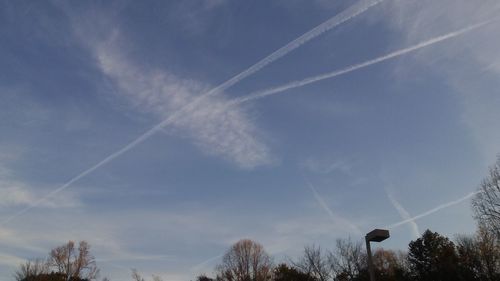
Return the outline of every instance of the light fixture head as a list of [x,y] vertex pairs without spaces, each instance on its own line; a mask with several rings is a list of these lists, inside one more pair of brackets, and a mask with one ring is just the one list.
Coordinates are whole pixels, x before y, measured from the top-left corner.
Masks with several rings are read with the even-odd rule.
[[388,230],[380,229],[375,229],[370,232],[366,234],[365,238],[367,241],[380,242],[390,237],[390,235]]

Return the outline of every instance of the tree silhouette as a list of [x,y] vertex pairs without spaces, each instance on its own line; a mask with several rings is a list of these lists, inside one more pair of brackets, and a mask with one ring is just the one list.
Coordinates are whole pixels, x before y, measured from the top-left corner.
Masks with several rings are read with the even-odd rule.
[[216,267],[217,273],[217,279],[223,281],[266,281],[271,279],[272,269],[272,262],[270,256],[265,251],[262,245],[249,239],[243,239],[234,244],[223,257],[222,261],[223,262]]
[[294,265],[301,271],[314,278],[319,281],[325,281],[329,280],[332,276],[331,268],[328,262],[328,258],[319,246],[311,245],[313,246],[307,246],[304,248],[303,257]]
[[459,280],[459,276],[457,268],[458,258],[455,249],[455,245],[447,238],[437,233],[426,230],[422,236],[415,241],[410,242],[409,247],[408,260],[410,268],[410,274],[415,280],[450,281]]
[[70,277],[68,280],[65,275],[61,273],[52,272],[50,273],[46,273],[40,274],[22,279],[20,280],[23,281],[91,281],[88,279],[82,279],[78,277]]
[[57,270],[57,273],[63,274],[65,276],[65,280],[71,280],[71,278],[79,278],[89,280],[96,280],[99,270],[96,265],[95,258],[90,253],[90,245],[85,241],[80,241],[77,249],[73,241],[69,241],[69,242],[51,250],[49,257],[48,264]]
[[282,263],[273,270],[273,281],[317,281],[317,279],[312,276],[297,269],[293,267],[291,267],[283,263]]
[[35,260],[30,260],[20,265],[18,270],[15,271],[14,275],[14,279],[17,281],[28,281],[33,279],[41,275],[46,274],[49,272],[49,268],[47,262],[41,259],[33,259]]
[[328,258],[329,265],[332,272],[332,276],[337,280],[355,280],[366,273],[367,265],[367,261],[366,254],[360,241],[355,242],[350,238],[346,239],[336,239],[336,247],[333,251],[329,253]]
[[[396,252],[391,250],[377,249],[373,255],[373,262],[375,269],[376,279],[380,281],[400,281],[409,279],[408,272],[408,268],[406,258],[406,254],[400,251]],[[363,275],[368,276],[367,272]]]
[[493,233],[500,242],[500,154],[498,154],[496,163],[490,167],[489,174],[481,183],[479,188],[479,192],[474,198],[472,203],[476,219],[477,219],[483,228],[487,229]]
[[214,281],[214,279],[207,276],[203,274],[201,275],[199,275],[196,279],[196,281]]
[[84,241],[80,241],[77,249],[73,240],[67,243],[55,248],[50,251],[49,256],[47,260],[37,259],[21,264],[19,268],[14,274],[15,281],[87,281],[96,280],[99,270],[96,265],[95,259],[90,253],[90,245]]
[[459,263],[460,273],[464,280],[482,280],[487,281],[500,280],[500,245],[497,239],[490,232],[480,228],[475,236],[471,237],[467,236],[460,236],[457,240],[457,248],[459,259]]

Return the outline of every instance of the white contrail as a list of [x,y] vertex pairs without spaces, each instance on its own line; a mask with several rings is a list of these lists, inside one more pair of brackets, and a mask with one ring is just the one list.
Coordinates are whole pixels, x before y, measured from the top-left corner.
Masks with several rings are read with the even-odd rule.
[[416,222],[412,218],[408,211],[399,203],[390,191],[386,188],[385,187],[385,191],[391,203],[398,212],[402,219],[407,220],[411,227],[414,237],[416,238],[420,237],[420,231]]
[[481,22],[453,32],[433,38],[415,45],[399,50],[390,53],[379,57],[338,70],[292,82],[279,86],[255,92],[243,97],[232,100],[230,103],[238,104],[252,100],[260,99],[265,97],[283,92],[287,90],[300,87],[323,80],[333,78],[345,74],[394,58],[420,49],[463,34],[471,31],[492,22],[497,18]]
[[203,261],[192,267],[190,271],[196,273],[197,273],[218,259],[220,259],[223,255],[224,254],[221,254],[214,256],[207,259]]
[[217,87],[215,92],[223,91],[256,72],[273,62],[286,55],[309,41],[334,28],[356,17],[365,12],[372,7],[386,0],[377,0],[375,1],[361,1],[312,29],[287,44],[266,57],[242,72]]
[[477,192],[472,192],[463,197],[456,200],[445,203],[438,206],[425,212],[410,218],[401,221],[387,226],[385,228],[392,229],[405,224],[430,215],[441,210],[460,203],[469,199],[482,191],[475,191]]
[[358,234],[362,233],[360,229],[354,224],[348,220],[339,216],[335,215],[328,205],[316,190],[313,185],[309,182],[306,182],[308,187],[311,191],[313,193],[314,197],[323,210],[327,213],[334,223],[339,223],[342,225],[347,226]]
[[[453,32],[433,38],[410,47],[405,48],[388,54],[365,62],[353,65],[343,69],[312,77],[301,80],[288,83],[284,85],[253,93],[244,97],[234,99],[227,104],[229,105],[235,105],[249,101],[264,98],[271,95],[280,93],[289,89],[299,87],[325,79],[331,78],[357,70],[399,56],[403,55],[445,40],[453,38],[473,30],[497,20],[499,18],[495,18],[478,23]],[[440,210],[462,202],[470,198],[480,192],[473,192],[460,199],[446,203],[428,211],[413,217],[404,220],[386,227],[387,228],[393,228],[404,224],[413,222],[418,219],[427,216]],[[329,215],[333,215],[333,213],[328,207],[328,206],[315,190],[313,186],[309,184],[308,185],[318,202]]]
[[385,0],[379,0],[375,1],[362,1],[357,4],[352,6],[347,9],[305,33],[269,55],[240,73],[200,96],[179,109],[170,116],[119,150],[113,153],[86,170],[71,179],[58,188],[50,192],[29,206],[23,209],[1,222],[0,226],[3,226],[19,216],[22,215],[54,195],[64,190],[77,181],[126,152],[155,134],[163,128],[171,124],[180,116],[184,113],[192,110],[204,100],[212,96],[220,93],[263,68],[267,65],[277,60],[297,48],[327,31],[363,13],[372,7],[384,1]]

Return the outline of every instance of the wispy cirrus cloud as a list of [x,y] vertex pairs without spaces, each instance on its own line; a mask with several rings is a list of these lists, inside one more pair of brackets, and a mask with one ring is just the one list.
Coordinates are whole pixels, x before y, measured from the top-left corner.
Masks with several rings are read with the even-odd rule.
[[[97,262],[106,268],[108,264],[123,266],[127,268],[156,261],[167,261],[178,260],[182,249],[176,248],[172,251],[170,246],[162,247],[157,245],[159,239],[142,239],[145,235],[149,237],[156,237],[156,233],[165,233],[169,240],[184,244],[186,239],[192,239],[203,232],[207,241],[214,241],[221,238],[221,234],[226,231],[221,221],[205,213],[202,215],[196,212],[169,212],[156,210],[117,212],[107,213],[98,215],[89,210],[83,210],[79,212],[50,212],[50,219],[47,219],[47,212],[41,212],[22,222],[17,221],[8,226],[0,227],[0,248],[17,251],[21,250],[27,257],[45,257],[51,248],[71,240],[87,240],[92,246],[92,251],[98,258]],[[150,249],[154,244],[156,250],[152,252],[145,252],[137,249],[137,245]],[[138,231],[145,232],[140,236],[136,235]],[[13,267],[20,263],[7,265]],[[130,231],[132,223],[134,231]],[[215,226],[213,230],[209,228]]]
[[[47,191],[45,187],[33,187],[28,181],[17,176],[15,174],[11,168],[11,164],[15,162],[21,158],[24,152],[22,148],[11,146],[0,145],[0,209],[6,210],[11,208],[22,207],[27,207],[36,203]],[[39,206],[43,208],[69,208],[81,206],[81,202],[76,194],[72,192],[59,195],[39,202]]]
[[[222,157],[231,161],[244,168],[250,168],[271,163],[272,159],[270,149],[263,140],[263,133],[255,126],[249,113],[243,107],[233,107],[229,109],[224,106],[226,102],[225,98],[220,96],[205,99],[189,112],[177,118],[173,122],[174,131],[188,137],[206,153]],[[117,95],[122,98],[126,98],[135,108],[144,112],[152,113],[160,119],[167,118],[174,112],[184,107],[198,96],[210,90],[209,85],[190,79],[182,78],[167,70],[151,69],[144,65],[139,65],[130,61],[123,53],[117,51],[120,39],[117,31],[108,41],[93,44],[95,54],[100,68],[104,74],[111,78],[118,88]]]
[[244,110],[235,106],[227,109],[225,98],[214,95],[219,93],[313,39],[333,28],[362,14],[383,1],[361,1],[305,33],[237,75],[218,86],[211,89],[205,84],[195,81],[181,78],[165,70],[148,70],[133,64],[120,54],[118,46],[114,40],[120,35],[116,28],[107,42],[95,42],[90,44],[95,53],[102,71],[113,79],[119,86],[122,91],[128,92],[128,96],[132,98],[134,103],[142,105],[146,110],[150,110],[164,119],[172,117],[172,113],[186,108],[191,109],[179,118],[172,118],[172,123],[193,138],[196,144],[210,153],[232,160],[242,167],[249,168],[272,162],[272,158],[269,150],[262,140],[257,138],[260,133],[250,121]]
[[359,162],[353,157],[347,157],[336,155],[330,155],[323,153],[323,156],[311,156],[299,164],[306,171],[325,178],[336,181],[336,177],[340,176],[348,180],[348,186],[356,186],[361,185],[367,182],[367,178],[359,172]]
[[[43,190],[38,190],[36,191],[25,184],[17,181],[2,181],[0,183],[0,208],[7,207],[23,207],[30,206],[36,202],[44,194]],[[58,194],[58,195],[49,199],[45,200],[38,205],[43,208],[68,208],[81,206],[81,202],[72,194]]]
[[348,175],[352,174],[352,164],[347,161],[339,159],[327,161],[323,159],[319,159],[310,157],[304,161],[302,165],[308,170],[314,173],[321,174],[329,174],[335,172],[340,172]]
[[36,243],[31,243],[32,241],[27,240],[24,234],[11,228],[0,228],[0,243],[3,247],[7,246],[18,250],[20,249],[34,253],[40,254],[41,253],[46,253],[47,251],[46,249]]
[[212,0],[199,2],[197,1],[188,0],[186,1],[181,1],[177,4],[172,5],[174,6],[169,12],[169,17],[172,17],[180,28],[191,35],[194,36],[202,34],[207,31],[213,19],[213,12],[227,4],[227,0]]
[[331,79],[341,75],[343,75],[395,58],[421,49],[435,44],[467,33],[494,22],[498,22],[500,18],[496,17],[481,21],[467,26],[461,29],[450,32],[424,41],[406,48],[400,49],[378,57],[356,64],[351,65],[341,69],[317,75],[294,81],[278,86],[254,92],[242,97],[232,100],[231,104],[237,105],[243,103],[264,98],[273,95],[279,94],[287,91],[291,89],[302,87],[311,84],[319,82],[326,79]]
[[[477,144],[477,148],[483,155],[485,166],[493,161],[495,156],[500,150],[500,131],[496,129],[497,125],[495,121],[500,119],[500,113],[497,109],[500,104],[500,97],[497,90],[498,86],[497,78],[500,73],[500,55],[498,51],[500,44],[500,39],[493,35],[500,33],[500,26],[497,21],[468,35],[466,39],[457,39],[457,43],[435,48],[437,52],[429,51],[414,57],[414,61],[421,65],[430,66],[431,71],[437,72],[456,94],[458,100],[462,107],[461,118],[468,131]],[[498,18],[500,14],[500,2],[493,0],[482,0],[473,2],[465,0],[447,0],[439,1],[425,0],[423,1],[391,1],[386,4],[384,16],[380,20],[401,34],[404,42],[412,42],[460,26],[494,17]],[[405,79],[404,75],[414,75],[405,71],[400,71],[399,79]],[[399,70],[407,68],[407,64],[401,64]]]
[[[500,75],[500,55],[498,51],[500,44],[499,36],[492,36],[500,32],[500,26],[497,19],[493,24],[489,24],[468,34],[467,38],[457,38],[455,44],[449,44],[438,46],[413,56],[412,61],[418,65],[423,65],[436,72],[444,83],[448,85],[458,101],[460,118],[464,125],[464,132],[468,133],[475,142],[477,149],[480,153],[485,167],[494,160],[495,156],[500,150],[500,134],[496,120],[500,120],[500,114],[497,109],[500,105],[500,95],[498,95],[498,75]],[[465,0],[449,0],[439,1],[426,0],[413,2],[405,1],[390,1],[386,7],[385,15],[379,19],[400,34],[403,42],[414,42],[441,32],[471,23],[500,17],[500,2],[492,0],[469,1]],[[412,225],[417,220],[434,214],[442,210],[468,201],[479,192],[475,191],[465,194],[461,197],[453,200],[445,199],[443,203],[419,214],[405,218],[386,227],[393,228],[408,224]],[[397,69],[397,79],[404,79],[414,74],[407,70],[408,64],[406,60]]]
[[[230,87],[311,40],[336,27],[364,13],[385,0],[363,0],[349,7],[343,11],[293,40],[240,73],[218,86],[211,89],[207,86],[192,80],[179,78],[172,74],[165,71],[149,71],[135,67],[119,55],[118,46],[113,46],[113,39],[120,35],[115,29],[110,41],[93,46],[102,70],[116,81],[122,89],[137,98],[139,103],[144,104],[150,109],[163,118],[168,118],[172,116],[172,106],[176,111],[195,105],[190,111],[179,119],[173,118],[173,123],[183,129],[187,128],[191,137],[196,139],[197,144],[211,152],[233,160],[241,166],[246,167],[251,167],[271,162],[269,152],[263,143],[255,139],[256,131],[255,127],[246,120],[244,113],[235,106],[230,109],[226,107],[224,98],[213,96]],[[171,111],[166,111],[168,106]],[[176,91],[176,95],[171,91]]]
[[[277,60],[311,40],[332,29],[362,14],[383,1],[384,0],[376,0],[372,1],[361,1],[350,7],[286,44],[282,47],[270,54],[236,75],[208,91],[196,96],[194,99],[186,103],[160,122],[132,141],[95,164],[72,178],[58,188],[54,189],[45,196],[41,198],[31,206],[25,208],[0,223],[4,225],[34,208],[42,201],[59,193],[106,164],[112,161],[152,136],[166,127],[175,123],[179,123],[179,116],[185,118],[186,112],[198,109],[199,106],[209,101],[213,101],[213,97]],[[74,14],[70,9],[65,9],[69,17],[73,19],[71,23],[77,38],[79,37],[84,42],[96,53],[100,65],[103,65],[101,61],[106,61],[106,51],[99,51],[106,43],[110,45],[109,41],[96,40],[96,34],[102,34],[102,32],[94,32],[98,29],[110,25],[110,19],[105,15],[100,15],[100,20],[106,23],[100,26],[94,26],[94,21],[89,19],[88,15],[83,18]],[[245,130],[237,130],[232,139],[225,137],[223,144],[228,142],[232,143],[247,133]],[[213,134],[198,135],[195,137],[205,140],[210,144],[216,139],[217,134]],[[250,158],[250,168],[255,161],[259,162],[262,158],[260,153],[253,153]],[[109,37],[111,34],[111,39],[115,39],[118,33],[110,28],[104,37]],[[227,103],[221,106],[217,106],[216,112],[227,111],[226,107]],[[110,71],[111,76],[115,79],[122,77],[121,72],[115,73]],[[221,149],[227,147],[218,143],[214,151],[220,153]],[[232,125],[231,119],[222,119]],[[236,113],[228,116],[231,117],[240,117]],[[216,124],[217,128],[228,124]],[[240,154],[241,150],[230,150]],[[110,51],[118,51],[119,47]],[[257,146],[262,149],[262,144]],[[192,127],[198,128],[197,124]],[[139,78],[144,77],[139,74]],[[213,118],[213,114],[208,116]],[[140,82],[145,80],[139,79]],[[203,132],[211,132],[206,130]],[[152,73],[148,71],[145,73]],[[82,24],[84,22],[88,24]]]
[[10,266],[12,267],[17,266],[25,261],[25,260],[19,257],[12,255],[8,254],[0,253],[0,264],[6,266]]
[[[302,249],[296,245],[304,245],[320,241],[329,241],[355,232],[337,214],[334,221],[329,215],[318,215],[316,206],[303,211],[301,217],[246,218],[227,210],[193,209],[172,208],[171,210],[125,208],[120,210],[95,213],[90,207],[76,212],[51,212],[49,221],[44,209],[27,217],[24,221],[17,220],[6,226],[0,228],[0,246],[12,249],[11,254],[21,249],[27,253],[23,257],[45,257],[51,248],[71,240],[87,240],[92,246],[92,253],[96,255],[99,267],[114,278],[122,275],[125,268],[138,268],[144,275],[161,274],[153,269],[150,264],[162,264],[170,274],[191,274],[191,277],[203,273],[211,273],[214,267],[220,260],[220,255],[233,243],[245,236],[262,243],[272,255],[296,255]],[[195,262],[189,257],[195,247],[198,257],[206,256],[207,260]],[[10,264],[8,268],[12,268],[18,264]]]

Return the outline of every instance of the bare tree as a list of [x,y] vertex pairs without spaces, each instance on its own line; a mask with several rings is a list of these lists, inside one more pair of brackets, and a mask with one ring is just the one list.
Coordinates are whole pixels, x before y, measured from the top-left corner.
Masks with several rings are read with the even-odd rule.
[[62,274],[66,280],[76,279],[80,278],[81,279],[94,280],[98,277],[99,270],[96,265],[95,258],[89,253],[90,245],[85,241],[80,241],[77,249],[73,241],[69,241],[68,243],[51,250],[49,257],[49,265],[57,270],[57,272]]
[[475,236],[459,236],[457,239],[457,249],[459,260],[459,264],[462,277],[467,280],[483,280],[487,281],[500,280],[500,242],[494,237],[492,233],[481,228],[480,228]]
[[43,274],[47,274],[49,270],[47,262],[41,259],[33,259],[35,260],[30,260],[20,265],[20,267],[14,274],[14,278],[16,281],[29,280],[33,279],[38,276]]
[[336,247],[334,251],[329,253],[328,258],[329,263],[332,273],[333,277],[337,280],[352,280],[358,276],[366,266],[366,254],[363,249],[362,242],[353,242],[350,237],[347,239],[336,239]]
[[135,281],[145,281],[137,270],[138,269],[132,269],[132,274],[131,272],[132,278]]
[[479,188],[479,192],[475,197],[472,204],[475,213],[475,217],[483,227],[494,233],[497,239],[500,240],[500,154],[498,154],[496,163],[490,167],[489,174],[481,183]]
[[377,249],[373,256],[373,261],[375,272],[377,276],[376,280],[404,280],[408,279],[409,266],[407,260],[406,253],[400,251],[394,252],[396,251],[381,249]]
[[227,281],[266,281],[271,279],[272,268],[273,266],[271,258],[265,251],[262,245],[249,239],[243,239],[234,244],[223,257],[222,262],[216,268],[218,280]]
[[294,263],[294,266],[307,275],[312,276],[315,280],[324,281],[329,280],[332,276],[328,262],[328,258],[323,254],[321,248],[314,246],[308,246],[304,248],[304,253],[301,259],[296,263]]

